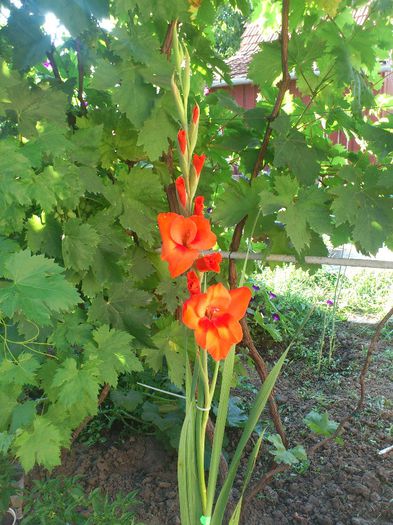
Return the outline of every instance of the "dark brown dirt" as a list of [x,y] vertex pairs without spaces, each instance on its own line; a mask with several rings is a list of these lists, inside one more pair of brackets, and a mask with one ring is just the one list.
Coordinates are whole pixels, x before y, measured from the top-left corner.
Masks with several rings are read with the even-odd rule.
[[[393,524],[393,454],[379,457],[378,450],[393,444],[393,349],[386,338],[380,343],[367,380],[366,406],[362,413],[346,425],[343,444],[330,443],[313,457],[309,469],[302,473],[288,472],[275,479],[253,502],[247,510],[244,525],[384,525]],[[119,491],[127,492],[137,490],[141,504],[138,511],[140,520],[147,525],[170,525],[179,524],[176,484],[176,456],[164,450],[162,445],[150,437],[130,436],[128,440],[121,442],[114,437],[111,445],[87,448],[78,443],[57,473],[82,475],[87,489],[99,486],[112,495]],[[290,363],[279,380],[277,390],[280,409],[292,446],[300,442],[307,448],[321,438],[310,435],[303,422],[304,416],[312,409],[327,410],[330,418],[339,421],[356,405],[358,391],[357,378],[362,360],[372,332],[366,326],[342,324],[337,333],[337,364],[335,372],[318,378],[313,369],[298,360]],[[256,479],[265,472],[272,459],[265,449],[256,468]],[[239,494],[240,483],[234,487],[234,497]],[[251,382],[258,386],[258,380],[251,378]],[[238,433],[231,432],[231,440]]]

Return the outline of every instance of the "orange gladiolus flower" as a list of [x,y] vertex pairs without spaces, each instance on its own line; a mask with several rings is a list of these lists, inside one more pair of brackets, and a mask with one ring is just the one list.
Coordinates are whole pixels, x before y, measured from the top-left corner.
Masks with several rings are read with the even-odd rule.
[[201,258],[196,261],[196,265],[197,269],[201,272],[205,272],[212,271],[218,273],[220,272],[220,264],[222,261],[222,256],[219,252],[207,255]]
[[245,315],[251,296],[251,292],[248,288],[244,287],[228,291],[221,283],[209,287],[206,294],[200,294],[194,295],[184,303],[182,317],[183,323],[188,327],[194,331],[196,341],[199,346],[207,350],[214,360],[218,361],[226,357],[232,345],[239,343],[242,340],[243,334],[241,326],[239,322]]
[[194,205],[194,215],[203,215],[204,203],[204,197],[202,196],[198,196],[195,198]]
[[181,129],[182,130],[179,130],[177,137],[180,150],[183,155],[185,154],[187,143],[186,131]]
[[192,296],[196,294],[200,294],[201,292],[200,281],[195,271],[189,271],[187,274],[187,287],[190,294]]
[[193,157],[193,165],[195,169],[197,176],[199,177],[205,161],[206,157],[204,154],[200,155],[194,154]]
[[175,184],[179,201],[183,207],[184,208],[186,207],[187,197],[185,183],[184,177],[180,176],[176,179]]
[[169,212],[158,214],[158,223],[162,240],[162,247],[161,258],[168,262],[170,274],[174,278],[188,270],[198,257],[201,250],[206,250],[212,248],[216,242],[216,236],[211,230],[209,221],[205,218],[199,215],[193,215],[189,217],[184,217],[175,213]]

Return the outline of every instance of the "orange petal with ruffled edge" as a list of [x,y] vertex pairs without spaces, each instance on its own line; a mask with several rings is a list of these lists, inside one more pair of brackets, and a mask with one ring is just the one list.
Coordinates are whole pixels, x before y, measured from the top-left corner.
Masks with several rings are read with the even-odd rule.
[[198,327],[200,320],[205,316],[207,305],[207,294],[195,294],[183,304],[182,316],[182,320],[185,325],[190,328],[194,330]]
[[220,264],[222,261],[222,257],[221,253],[217,252],[218,253],[213,253],[205,256],[201,258],[196,261],[196,265],[197,269],[201,272],[205,272],[212,271],[218,273],[220,272]]
[[239,288],[230,290],[229,293],[231,297],[230,313],[237,321],[241,320],[245,315],[252,295],[250,289],[246,287],[241,287]]
[[199,255],[199,251],[195,250],[191,250],[185,247],[181,246],[177,246],[164,258],[162,255],[162,259],[168,262],[169,271],[172,278],[176,278],[188,270],[193,264]]
[[210,222],[202,216],[198,215],[193,215],[188,218],[195,223],[197,227],[197,233],[194,239],[189,243],[189,247],[194,249],[203,250],[207,250],[212,248],[216,243],[216,236],[211,230]]

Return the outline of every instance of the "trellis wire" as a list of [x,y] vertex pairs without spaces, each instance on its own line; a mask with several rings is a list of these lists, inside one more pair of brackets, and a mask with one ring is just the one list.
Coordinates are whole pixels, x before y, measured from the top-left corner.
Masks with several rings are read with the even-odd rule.
[[[347,258],[315,256],[305,256],[303,261],[307,264],[316,265],[344,266],[366,268],[387,269],[393,270],[393,261],[372,259],[368,258],[363,259],[355,258],[351,259]],[[251,260],[258,260],[266,262],[298,263],[302,261],[297,260],[294,256],[277,254],[264,255],[263,253],[249,253],[248,258]],[[223,258],[244,260],[246,257],[246,252],[238,252],[220,251]],[[214,253],[214,251],[204,252],[205,253]]]

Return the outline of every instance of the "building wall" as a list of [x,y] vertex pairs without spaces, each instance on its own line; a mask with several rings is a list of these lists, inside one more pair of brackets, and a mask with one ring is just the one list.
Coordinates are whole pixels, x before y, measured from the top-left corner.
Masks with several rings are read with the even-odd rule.
[[[234,98],[238,105],[246,109],[251,109],[255,107],[258,94],[258,87],[252,84],[242,84],[231,87],[227,86],[221,87],[215,87],[210,89],[211,92],[221,89],[229,92]],[[342,131],[337,131],[329,136],[334,144],[341,144],[350,151],[357,152],[360,148],[354,137],[349,137]],[[385,93],[393,96],[393,74],[387,72],[381,74],[384,79],[379,93]],[[297,97],[301,97],[301,94],[297,88],[295,79],[290,81],[290,92]],[[309,97],[302,97],[306,105],[309,101]]]

